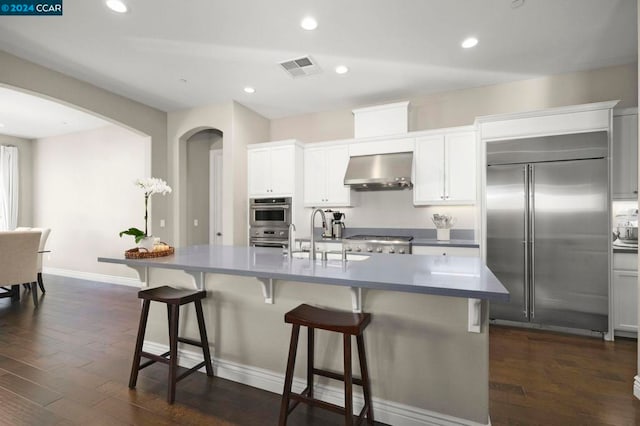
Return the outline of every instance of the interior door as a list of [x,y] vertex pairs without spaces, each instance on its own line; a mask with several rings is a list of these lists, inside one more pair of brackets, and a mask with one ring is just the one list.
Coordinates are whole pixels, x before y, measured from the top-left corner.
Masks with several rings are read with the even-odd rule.
[[532,247],[531,308],[532,321],[545,324],[603,331],[608,331],[609,245],[611,235],[608,213],[607,160],[603,159],[539,163],[532,166],[531,189],[533,194],[531,226]]
[[510,301],[502,303],[492,302],[490,306],[490,318],[499,319],[515,321],[528,321],[528,301],[526,260],[527,195],[525,182],[527,165],[497,165],[487,167],[486,205],[487,225],[487,265],[510,293]]
[[209,243],[215,245],[223,245],[222,222],[222,200],[223,158],[222,149],[210,150],[210,198],[209,196],[210,203],[209,207],[210,217],[210,230]]

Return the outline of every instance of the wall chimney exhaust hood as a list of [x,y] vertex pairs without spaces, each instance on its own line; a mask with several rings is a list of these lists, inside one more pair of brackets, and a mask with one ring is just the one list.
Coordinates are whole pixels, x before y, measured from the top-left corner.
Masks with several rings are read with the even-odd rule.
[[413,152],[378,154],[372,155],[354,156],[350,158],[344,180],[344,184],[357,191],[394,190],[411,189],[413,186],[411,179],[413,156]]

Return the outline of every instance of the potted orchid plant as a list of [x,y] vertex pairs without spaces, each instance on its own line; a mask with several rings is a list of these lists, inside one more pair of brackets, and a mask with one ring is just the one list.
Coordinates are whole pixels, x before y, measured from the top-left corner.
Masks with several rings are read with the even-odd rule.
[[162,179],[150,177],[152,178],[140,178],[135,181],[135,185],[144,191],[145,217],[144,215],[145,225],[144,232],[137,228],[133,227],[119,233],[120,238],[124,235],[130,235],[134,237],[136,243],[141,247],[145,247],[149,252],[153,246],[153,236],[148,235],[148,206],[149,198],[154,194],[160,194],[164,195],[172,192],[171,187]]

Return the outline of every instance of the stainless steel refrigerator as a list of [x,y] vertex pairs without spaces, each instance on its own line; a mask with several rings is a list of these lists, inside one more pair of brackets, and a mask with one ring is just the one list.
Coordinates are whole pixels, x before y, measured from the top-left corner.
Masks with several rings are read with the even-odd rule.
[[491,142],[487,143],[486,219],[487,223],[487,265],[510,292],[510,303],[491,303],[490,318],[606,332],[608,328],[609,253],[611,238],[609,209],[608,133],[603,131],[578,134]]

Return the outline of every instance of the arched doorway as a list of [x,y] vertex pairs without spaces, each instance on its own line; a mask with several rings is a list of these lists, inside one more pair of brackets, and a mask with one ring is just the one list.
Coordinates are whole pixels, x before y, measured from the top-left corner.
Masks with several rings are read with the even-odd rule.
[[184,168],[184,172],[180,174],[186,196],[180,228],[186,245],[209,244],[222,244],[222,210],[221,206],[222,194],[222,159],[223,135],[221,131],[213,128],[198,128],[186,133],[180,140],[185,146],[180,151],[184,156],[180,163]]

